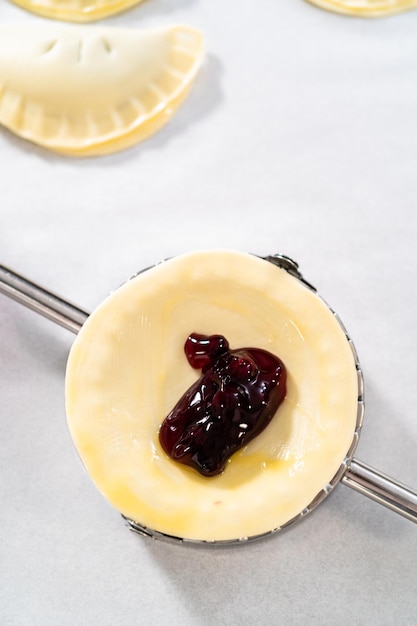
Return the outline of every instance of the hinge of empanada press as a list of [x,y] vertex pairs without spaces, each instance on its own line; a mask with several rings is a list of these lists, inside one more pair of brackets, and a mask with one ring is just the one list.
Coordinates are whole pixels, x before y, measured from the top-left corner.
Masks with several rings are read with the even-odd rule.
[[301,281],[305,285],[310,289],[315,292],[317,291],[315,287],[308,282],[303,276],[299,270],[299,264],[291,258],[286,255],[279,253],[275,253],[277,254],[267,256],[262,258],[267,261],[272,263],[288,272],[288,273]]

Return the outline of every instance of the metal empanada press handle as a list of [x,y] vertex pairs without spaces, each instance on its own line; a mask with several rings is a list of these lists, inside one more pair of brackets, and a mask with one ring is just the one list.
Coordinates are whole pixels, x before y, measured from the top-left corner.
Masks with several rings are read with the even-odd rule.
[[77,334],[89,315],[89,313],[72,304],[53,293],[34,283],[4,266],[0,265],[0,292],[41,315],[74,333]]
[[[345,460],[335,477],[304,511],[286,525],[304,516],[318,505],[336,485],[339,481],[382,505],[410,520],[417,523],[417,492],[392,478],[356,459],[348,452]],[[9,269],[0,264],[0,292],[72,332],[77,334],[90,314],[82,309]],[[300,280],[309,288],[315,291],[314,287],[307,282],[299,272],[297,263],[284,255],[277,254],[264,258],[269,261],[284,269]],[[128,520],[131,529],[157,538],[161,535],[141,526],[135,522]],[[355,450],[360,433],[362,415],[358,415],[358,428],[355,433],[356,440],[351,449]],[[359,378],[362,382],[361,372]]]

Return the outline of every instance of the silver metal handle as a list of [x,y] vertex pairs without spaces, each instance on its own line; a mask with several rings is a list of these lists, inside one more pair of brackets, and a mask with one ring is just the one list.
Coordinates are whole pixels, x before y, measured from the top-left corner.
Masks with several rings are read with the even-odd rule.
[[417,493],[410,488],[373,468],[356,459],[352,459],[351,463],[342,477],[341,482],[349,487],[408,519],[417,523]]
[[[0,292],[74,333],[78,332],[90,314],[85,311],[7,268],[0,265]],[[417,493],[408,487],[353,458],[347,469],[341,477],[341,482],[358,492],[385,506],[417,524]]]
[[85,311],[74,305],[64,300],[57,295],[30,281],[24,277],[14,272],[8,268],[0,265],[0,292],[8,296],[16,301],[74,333],[78,333],[80,329],[86,320],[89,314]]

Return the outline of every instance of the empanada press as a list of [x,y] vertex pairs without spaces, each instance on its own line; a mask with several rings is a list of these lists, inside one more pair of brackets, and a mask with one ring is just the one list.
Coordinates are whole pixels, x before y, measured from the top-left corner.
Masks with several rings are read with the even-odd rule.
[[411,520],[417,522],[417,493],[353,457],[360,437],[364,410],[363,375],[354,345],[337,314],[322,299],[312,285],[305,280],[294,261],[282,254],[263,257],[227,250],[212,250],[179,255],[139,273],[113,292],[90,314],[6,268],[0,266],[0,291],[78,335],[69,354],[66,375],[66,407],[69,430],[80,457],[99,491],[125,518],[130,529],[146,536],[180,542],[227,544],[241,543],[271,535],[306,516],[341,482]]

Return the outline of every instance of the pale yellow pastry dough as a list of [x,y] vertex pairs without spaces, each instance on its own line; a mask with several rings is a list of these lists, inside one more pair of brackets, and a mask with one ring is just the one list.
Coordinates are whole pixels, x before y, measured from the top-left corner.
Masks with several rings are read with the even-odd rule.
[[89,22],[105,18],[111,15],[124,11],[133,6],[142,2],[144,0],[11,0],[16,4],[26,10],[44,17],[66,21],[79,22]]
[[417,7],[417,0],[307,0],[311,3],[325,9],[336,12],[348,15],[353,15],[367,17],[379,17],[402,12],[413,9]]
[[[184,538],[211,541],[256,536],[281,526],[303,511],[337,473],[354,438],[357,414],[358,384],[354,357],[343,330],[323,301],[297,279],[275,265],[251,255],[230,251],[207,251],[178,256],[139,275],[111,294],[88,319],[75,341],[69,357],[66,378],[66,403],[69,428],[77,449],[96,486],[115,508],[129,518],[160,532]],[[200,374],[187,363],[182,347],[190,332],[222,334],[230,341],[231,348],[252,347],[264,348],[282,358],[288,370],[288,391],[286,399],[265,431],[230,459],[223,474],[213,478],[202,477],[195,470],[170,460],[161,449],[158,438],[158,427],[184,392]]]
[[144,31],[106,27],[70,26],[19,23],[0,25],[0,123],[21,137],[55,151],[77,156],[104,154],[123,149],[146,138],[167,122],[186,95],[202,61],[203,46],[201,33],[191,27],[179,25]]

